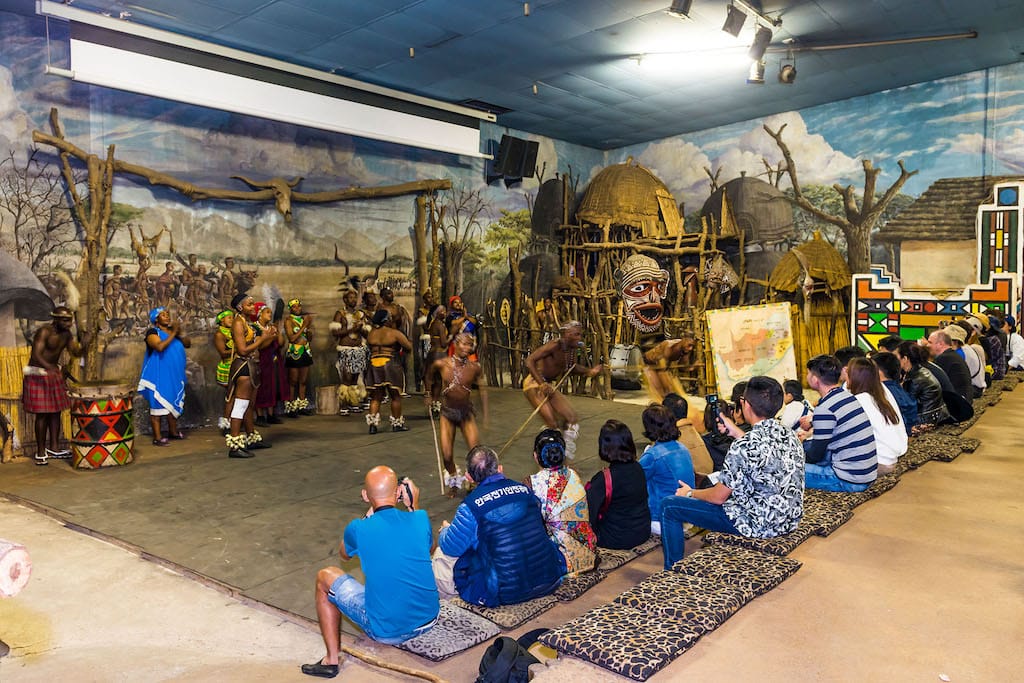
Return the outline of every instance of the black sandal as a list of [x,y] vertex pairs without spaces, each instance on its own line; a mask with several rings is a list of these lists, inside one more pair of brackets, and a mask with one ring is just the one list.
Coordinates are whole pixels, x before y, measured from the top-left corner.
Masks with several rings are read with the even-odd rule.
[[325,678],[333,678],[337,676],[339,672],[339,664],[331,665],[325,664],[321,661],[311,664],[305,664],[300,667],[303,674]]

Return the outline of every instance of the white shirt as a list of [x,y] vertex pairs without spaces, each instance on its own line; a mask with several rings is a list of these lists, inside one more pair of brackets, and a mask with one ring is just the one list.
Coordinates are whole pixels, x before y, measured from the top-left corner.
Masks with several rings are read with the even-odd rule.
[[876,451],[878,464],[890,466],[894,465],[899,457],[907,451],[908,445],[908,437],[901,413],[895,400],[888,388],[882,385],[886,399],[897,415],[897,421],[894,425],[887,422],[872,397],[866,392],[855,395],[868,417],[872,427],[876,445]]
[[812,410],[804,398],[800,400],[794,400],[789,403],[784,405],[778,416],[780,422],[788,428],[793,429],[797,428],[799,419],[805,414],[812,414]]
[[1008,362],[1009,367],[1019,369],[1024,368],[1024,337],[1015,332],[1008,335],[1008,352],[1009,357]]
[[964,359],[971,375],[971,380],[972,386],[983,390],[986,388],[984,354],[979,355],[979,351],[972,345],[962,345],[961,349],[963,352]]

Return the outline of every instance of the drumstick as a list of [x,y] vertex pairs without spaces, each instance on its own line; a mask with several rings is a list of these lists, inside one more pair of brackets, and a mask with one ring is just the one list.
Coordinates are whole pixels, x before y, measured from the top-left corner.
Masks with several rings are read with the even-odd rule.
[[532,419],[539,411],[548,400],[553,393],[558,390],[560,386],[569,375],[575,366],[574,362],[566,371],[562,378],[555,384],[553,392],[547,395],[536,407],[523,423],[501,449],[498,453],[499,458],[525,428]]
[[432,410],[428,406],[428,415],[431,425],[435,450],[439,472],[439,476],[442,496],[447,493],[447,488],[445,482],[445,471],[443,467],[436,429],[434,423]]

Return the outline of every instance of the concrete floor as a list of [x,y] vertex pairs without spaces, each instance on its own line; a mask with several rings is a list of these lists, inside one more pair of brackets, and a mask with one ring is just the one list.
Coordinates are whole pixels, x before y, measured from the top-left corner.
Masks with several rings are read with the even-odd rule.
[[[135,465],[98,472],[77,471],[60,462],[41,469],[24,460],[0,467],[0,490],[16,503],[0,503],[0,536],[26,544],[34,560],[34,578],[18,597],[0,602],[0,637],[12,646],[12,654],[0,660],[0,680],[303,680],[297,664],[317,659],[323,647],[313,625],[312,582],[317,567],[336,562],[335,549],[343,524],[364,511],[358,493],[364,470],[382,461],[420,482],[426,494],[424,504],[435,524],[451,516],[456,503],[440,496],[428,420],[410,419],[411,433],[368,436],[361,418],[311,417],[264,431],[276,446],[247,462],[225,458],[222,438],[207,429],[165,449],[139,444]],[[1019,679],[1024,637],[1024,518],[1017,484],[1024,476],[1021,456],[1024,390],[1018,389],[987,412],[969,434],[982,439],[982,448],[951,463],[932,463],[906,474],[896,489],[857,509],[854,519],[827,539],[812,538],[792,553],[805,566],[783,585],[749,605],[651,680],[669,681],[698,675],[713,680],[910,680],[995,681]],[[514,633],[557,624],[602,603],[661,567],[658,551],[631,563],[573,603],[562,604]],[[639,406],[574,398],[584,420],[578,467],[586,478],[600,468],[593,447],[601,422],[614,415],[639,431]],[[455,681],[472,681],[485,644],[438,664],[346,634],[345,642],[384,658]],[[484,443],[502,445],[530,413],[518,391],[493,390]],[[625,680],[584,663],[568,659],[544,675],[541,680]],[[533,470],[529,452],[534,422],[510,448],[504,460],[510,476],[520,478]],[[350,660],[342,671],[349,681],[408,680]],[[178,574],[144,558],[152,556],[178,568]],[[423,414],[417,401],[408,413]]]

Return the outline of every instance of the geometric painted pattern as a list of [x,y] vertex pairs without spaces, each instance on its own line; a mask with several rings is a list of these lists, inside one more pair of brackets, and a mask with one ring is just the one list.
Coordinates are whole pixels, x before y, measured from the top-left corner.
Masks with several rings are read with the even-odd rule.
[[1010,273],[991,274],[987,284],[968,285],[961,293],[941,299],[929,293],[920,292],[906,293],[902,291],[895,277],[882,266],[872,265],[868,274],[853,275],[853,290],[851,336],[855,343],[864,348],[877,349],[879,340],[893,333],[908,341],[925,337],[930,331],[939,328],[939,321],[966,317],[974,313],[990,310],[1006,313],[1016,310],[1017,299],[1014,283],[1017,275]]
[[88,469],[127,464],[133,460],[134,428],[132,398],[130,394],[126,396],[110,397],[74,397],[71,408],[73,464],[75,468]]
[[979,205],[976,228],[979,248],[977,261],[979,281],[983,283],[987,282],[990,273],[1018,273],[1022,257],[1022,242],[1020,232],[1024,207],[1024,183],[1012,182],[995,185],[993,192],[993,203]]

